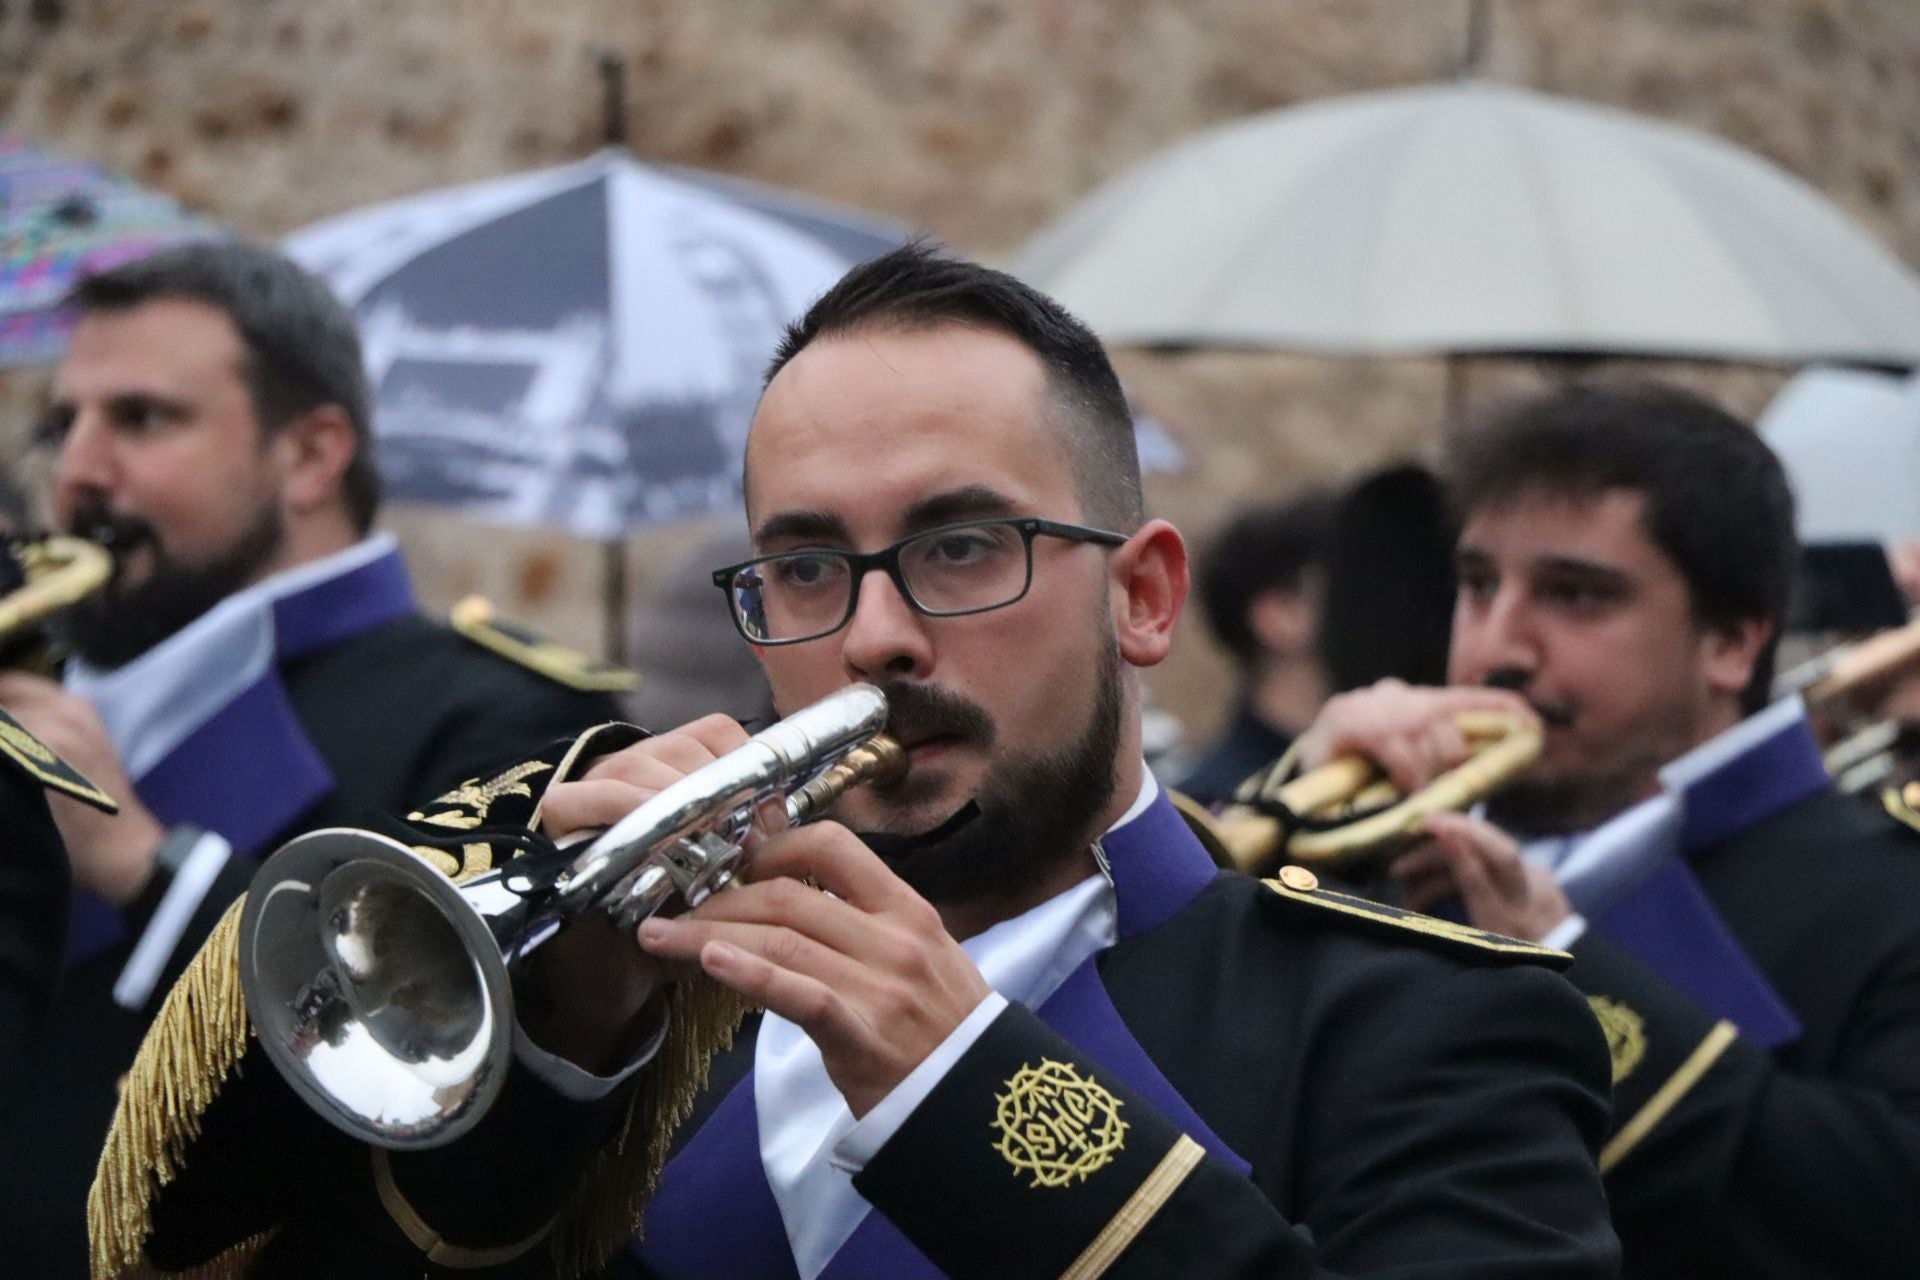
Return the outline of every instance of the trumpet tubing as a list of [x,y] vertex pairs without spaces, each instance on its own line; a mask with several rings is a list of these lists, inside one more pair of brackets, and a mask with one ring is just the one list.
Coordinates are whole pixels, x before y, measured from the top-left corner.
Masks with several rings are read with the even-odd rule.
[[0,637],[10,638],[33,627],[106,586],[113,573],[113,559],[102,546],[78,537],[58,535],[35,540],[13,543],[6,549],[18,568],[23,583],[0,598]]
[[[1467,760],[1413,795],[1399,796],[1372,761],[1357,755],[1336,758],[1282,785],[1274,798],[1282,809],[1298,818],[1328,825],[1320,829],[1289,829],[1281,819],[1252,805],[1231,805],[1215,819],[1215,830],[1240,870],[1254,871],[1283,854],[1289,861],[1328,866],[1349,866],[1414,838],[1430,813],[1468,808],[1519,775],[1538,758],[1544,743],[1539,729],[1527,720],[1500,712],[1466,712],[1459,717],[1459,726],[1471,752]],[[1352,821],[1332,825],[1344,810],[1355,815]]]

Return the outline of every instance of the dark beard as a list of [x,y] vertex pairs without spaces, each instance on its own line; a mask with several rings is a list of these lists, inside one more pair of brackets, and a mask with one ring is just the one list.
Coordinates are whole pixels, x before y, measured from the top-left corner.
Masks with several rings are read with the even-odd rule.
[[1486,820],[1521,839],[1573,834],[1589,830],[1635,804],[1644,793],[1645,773],[1638,773],[1631,779],[1596,781],[1591,779],[1548,781],[1523,779],[1509,784],[1486,800]]
[[126,665],[199,618],[222,600],[250,584],[281,551],[286,531],[277,506],[264,504],[257,519],[232,546],[209,564],[190,565],[174,560],[165,551],[151,525],[137,517],[109,515],[99,511],[80,512],[71,524],[88,536],[103,536],[119,555],[143,545],[152,549],[154,560],[152,573],[138,586],[124,586],[116,576],[107,588],[63,612],[49,627],[57,643],[95,668],[110,670]]
[[[1113,798],[1123,710],[1121,659],[1111,633],[1107,634],[1090,722],[1079,739],[1060,750],[1034,754],[1007,754],[990,770],[976,799],[978,814],[943,839],[930,843],[903,841],[904,849],[885,848],[880,851],[894,872],[932,904],[948,907],[1022,895],[1040,886],[1060,864],[1082,852],[1095,834],[1090,827]],[[956,731],[966,718],[962,705],[991,731],[991,721],[977,708],[941,691],[933,698]],[[908,718],[929,703],[919,686],[889,688],[890,698],[898,698],[907,689]]]

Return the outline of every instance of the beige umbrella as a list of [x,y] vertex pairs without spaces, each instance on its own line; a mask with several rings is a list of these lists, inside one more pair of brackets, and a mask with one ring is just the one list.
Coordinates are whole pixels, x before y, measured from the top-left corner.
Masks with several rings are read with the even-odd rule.
[[1761,158],[1708,135],[1644,117],[1524,90],[1468,81],[1330,99],[1231,122],[1182,141],[1112,181],[1029,241],[1012,269],[1075,310],[1112,344],[1256,345],[1333,353],[1438,354],[1529,352],[1650,355],[1783,363],[1821,360],[1905,367],[1920,361],[1920,279],[1816,190]]

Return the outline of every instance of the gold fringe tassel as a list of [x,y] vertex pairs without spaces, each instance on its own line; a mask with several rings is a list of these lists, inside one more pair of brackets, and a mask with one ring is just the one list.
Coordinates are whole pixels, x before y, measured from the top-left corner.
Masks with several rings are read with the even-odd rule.
[[558,1217],[549,1240],[556,1276],[566,1280],[594,1273],[639,1231],[645,1204],[658,1182],[675,1131],[688,1115],[696,1095],[705,1086],[712,1056],[728,1047],[750,1005],[739,995],[701,975],[669,987],[669,1028],[658,1055],[646,1069],[620,1134],[595,1155],[584,1177]]
[[[91,1268],[95,1280],[154,1273],[141,1265],[150,1225],[153,1190],[170,1182],[184,1163],[187,1148],[200,1133],[200,1120],[244,1052],[250,1031],[237,966],[239,922],[245,895],[229,908],[166,999],[126,1079],[88,1201]],[[240,1276],[265,1236],[242,1243],[191,1274],[214,1280]]]

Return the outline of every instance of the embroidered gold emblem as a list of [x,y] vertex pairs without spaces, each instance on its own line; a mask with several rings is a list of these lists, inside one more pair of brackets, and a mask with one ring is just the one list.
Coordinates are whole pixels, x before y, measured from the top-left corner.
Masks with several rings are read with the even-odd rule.
[[1056,1187],[1083,1180],[1109,1163],[1122,1148],[1128,1124],[1117,1114],[1123,1104],[1096,1081],[1079,1075],[1072,1064],[1043,1058],[1039,1066],[1026,1065],[1007,1082],[1007,1092],[996,1096],[995,1128],[1001,1136],[995,1147],[1018,1174],[1032,1174],[1031,1188]]
[[445,851],[422,845],[412,846],[412,851],[423,858],[441,873],[450,879],[459,880],[462,865],[460,860]]
[[[445,811],[430,813],[419,811],[408,814],[409,820],[460,830],[471,830],[482,825],[495,801],[506,796],[531,797],[532,792],[525,779],[551,768],[549,764],[538,760],[524,762],[484,783],[471,778],[452,791],[436,799],[435,805],[453,806]],[[464,814],[461,809],[472,810]]]
[[0,721],[0,739],[31,760],[43,766],[58,764],[58,756],[37,739],[11,722]]
[[1627,1005],[1604,996],[1589,996],[1588,1000],[1607,1040],[1612,1069],[1612,1082],[1617,1085],[1628,1077],[1643,1059],[1646,1049],[1645,1020]]

